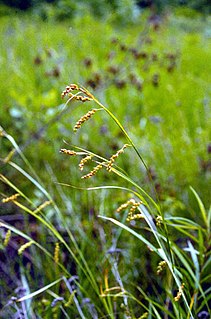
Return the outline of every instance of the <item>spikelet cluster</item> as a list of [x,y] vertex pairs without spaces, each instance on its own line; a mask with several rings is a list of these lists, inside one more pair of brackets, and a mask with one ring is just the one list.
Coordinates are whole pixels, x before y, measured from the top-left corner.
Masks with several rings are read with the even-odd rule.
[[159,227],[162,225],[163,221],[162,215],[161,217],[160,215],[156,217],[156,226]]
[[95,175],[96,175],[96,173],[104,166],[102,164],[98,164],[95,168],[94,166],[94,169],[89,173],[81,177],[82,179],[86,179],[90,178]]
[[182,292],[184,288],[185,284],[183,282],[182,284],[179,288],[179,292],[178,290],[176,297],[174,297],[174,301],[177,302],[179,301],[182,295]]
[[34,243],[34,241],[30,241],[21,246],[18,250],[18,255],[20,255],[28,248]]
[[92,98],[90,98],[86,96],[79,95],[75,95],[71,93],[70,93],[67,95],[71,98],[76,99],[74,100],[83,102],[92,101]]
[[128,208],[129,206],[134,204],[135,202],[135,200],[133,199],[128,200],[126,203],[125,203],[118,207],[116,211],[119,212],[123,210],[124,209]]
[[129,144],[126,144],[119,150],[110,158],[108,163],[107,164],[107,170],[110,172],[115,161],[119,156],[122,152],[123,153],[125,148],[129,146]]
[[127,202],[123,204],[119,207],[118,208],[116,211],[119,212],[123,210],[124,209],[128,209],[126,208],[130,207],[130,209],[126,220],[129,221],[140,219],[144,218],[143,217],[143,215],[141,213],[135,214],[134,213],[138,206],[139,207],[142,203],[141,201],[137,202],[133,198],[127,201]]
[[[75,84],[70,84],[70,85],[66,87],[64,91],[62,92],[61,97],[63,98],[68,95],[68,97],[72,98],[78,101],[84,102],[88,101],[92,101],[93,100],[93,96],[86,90],[82,88]],[[81,92],[85,94],[85,96],[80,95],[76,95],[70,92],[77,91]]]
[[58,241],[55,245],[54,255],[54,259],[55,263],[57,263],[58,265],[59,261],[59,257],[60,247]]
[[88,120],[96,113],[97,109],[92,109],[80,118],[75,125],[73,131],[74,129],[74,133],[75,132],[80,128],[82,124]]
[[8,230],[5,235],[4,242],[3,243],[4,247],[7,247],[9,243],[11,236],[11,230]]
[[66,86],[65,90],[62,92],[61,97],[63,98],[67,95],[72,91],[77,90],[79,90],[79,87],[75,84],[71,84],[68,86]]
[[134,213],[139,206],[140,206],[142,202],[138,201],[140,202],[134,202],[131,207],[130,209],[126,220],[129,221],[140,219],[144,218],[142,217],[144,216],[140,213],[134,214]]
[[46,201],[38,207],[36,207],[38,208],[34,210],[35,215],[36,214],[40,212],[42,210],[47,206],[51,204],[53,202],[50,200],[48,201]]
[[93,155],[88,155],[82,159],[79,164],[79,169],[82,171],[84,169],[84,165],[90,160],[92,159]]
[[62,153],[72,156],[76,156],[77,154],[78,153],[72,150],[65,149],[61,149],[60,152],[61,153]]
[[166,261],[163,261],[159,262],[159,263],[157,267],[157,275],[160,275],[166,267]]
[[16,200],[18,196],[19,196],[21,195],[17,193],[9,197],[2,199],[2,203],[7,203],[13,201],[15,201]]
[[129,221],[142,219],[145,217],[140,213],[134,214],[130,212],[132,211],[130,211],[126,220]]

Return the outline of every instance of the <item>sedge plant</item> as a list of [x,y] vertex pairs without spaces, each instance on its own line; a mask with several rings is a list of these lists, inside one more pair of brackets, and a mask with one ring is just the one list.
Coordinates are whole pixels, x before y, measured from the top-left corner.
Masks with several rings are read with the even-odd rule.
[[[117,158],[123,154],[126,148],[132,149],[139,158],[146,171],[153,189],[153,179],[149,169],[138,149],[123,126],[111,110],[104,105],[92,94],[86,89],[75,84],[70,84],[62,93],[62,98],[68,95],[69,101],[93,102],[99,107],[91,110],[80,118],[74,127],[75,132],[98,111],[103,110],[116,124],[124,135],[126,142],[117,152],[107,159],[92,152],[75,146],[73,150],[65,149],[61,149],[61,152],[70,156],[83,156],[79,164],[79,169],[82,171],[89,161],[95,164],[91,171],[81,177],[83,179],[90,179],[104,169],[109,174],[115,174],[128,183],[131,187],[126,188],[119,186],[112,186],[90,187],[86,190],[105,189],[110,188],[112,192],[117,192],[118,189],[129,193],[132,197],[116,209],[118,213],[127,210],[126,224],[121,222],[115,218],[104,216],[99,217],[125,230],[142,242],[154,253],[158,256],[160,260],[157,267],[157,275],[160,276],[165,268],[165,276],[162,287],[164,290],[163,304],[156,300],[156,295],[152,300],[139,286],[137,288],[145,299],[149,302],[146,312],[139,318],[164,318],[195,318],[204,309],[205,313],[209,314],[210,289],[205,283],[210,281],[210,276],[207,272],[210,265],[210,253],[209,255],[210,234],[211,210],[207,213],[199,197],[194,189],[191,189],[199,205],[199,209],[202,219],[201,225],[182,217],[169,217],[162,209],[157,195],[154,189],[155,199],[147,192],[125,172],[116,165]],[[171,236],[171,228],[187,236],[187,247],[180,247]],[[114,298],[133,298],[128,291],[126,291],[121,284],[120,287],[121,293],[113,293],[111,289],[106,289],[104,296],[110,295]],[[146,237],[132,227],[139,223],[145,223],[147,231],[151,233],[153,238],[152,242]],[[132,312],[129,311],[129,316],[133,317]],[[189,228],[193,234],[189,234]]]
[[[129,318],[133,319],[142,318],[169,318],[184,319],[197,318],[201,314],[209,314],[211,297],[209,268],[211,263],[211,257],[209,251],[211,238],[210,233],[211,209],[207,212],[196,191],[192,189],[199,207],[198,212],[201,216],[201,224],[183,217],[172,216],[163,210],[155,189],[150,171],[141,153],[121,123],[111,110],[104,105],[91,93],[86,89],[75,84],[69,84],[62,93],[62,98],[68,97],[63,110],[75,102],[95,104],[95,106],[78,120],[74,127],[75,132],[99,111],[104,111],[116,124],[125,138],[125,144],[108,158],[91,151],[74,145],[71,149],[61,148],[60,152],[63,156],[80,157],[79,168],[81,172],[86,171],[88,166],[92,165],[91,169],[83,174],[81,178],[86,182],[104,171],[106,175],[114,174],[121,180],[120,185],[110,185],[78,187],[65,183],[57,183],[57,187],[66,186],[87,191],[110,190],[115,198],[118,192],[125,193],[125,201],[120,204],[116,202],[116,212],[110,215],[100,214],[98,218],[113,225],[120,231],[116,234],[120,238],[126,232],[132,240],[132,245],[136,246],[140,242],[150,258],[156,262],[155,276],[151,282],[146,283],[146,278],[142,278],[142,282],[132,284],[136,293],[129,291],[127,280],[122,275],[121,266],[118,258],[120,251],[114,243],[106,257],[110,265],[112,276],[105,270],[101,283],[89,262],[89,259],[79,246],[60,209],[53,198],[43,185],[41,180],[34,170],[13,138],[2,129],[1,136],[7,138],[15,150],[2,161],[30,181],[43,195],[45,199],[41,205],[37,205],[12,181],[4,175],[0,176],[1,181],[13,190],[13,195],[4,197],[2,201],[4,205],[11,203],[31,217],[41,226],[41,230],[50,235],[54,240],[53,248],[46,248],[46,243],[40,241],[3,221],[0,225],[5,231],[3,242],[4,247],[8,246],[12,235],[16,234],[24,239],[24,243],[18,248],[18,255],[23,256],[26,250],[31,249],[35,252],[39,250],[52,265],[56,268],[54,280],[31,292],[26,277],[22,274],[22,281],[29,290],[22,297],[10,299],[10,303],[16,312],[22,312],[25,318],[36,316],[35,312],[31,310],[31,299],[44,294],[50,296],[53,300],[50,305],[48,299],[43,301],[42,307],[45,307],[46,318],[73,318]],[[146,171],[152,191],[152,195],[134,180],[122,169],[117,164],[119,157],[123,157],[125,152],[135,153]],[[60,221],[60,228],[44,212],[50,205]],[[73,274],[71,268],[61,259],[62,251],[77,267],[77,272]],[[14,151],[19,154],[26,168],[23,168],[12,161]],[[81,282],[80,277],[86,277],[86,286]],[[180,245],[179,238],[186,239]],[[101,235],[106,241],[102,228]],[[131,268],[135,267],[131,261]],[[83,306],[86,299],[87,306]]]

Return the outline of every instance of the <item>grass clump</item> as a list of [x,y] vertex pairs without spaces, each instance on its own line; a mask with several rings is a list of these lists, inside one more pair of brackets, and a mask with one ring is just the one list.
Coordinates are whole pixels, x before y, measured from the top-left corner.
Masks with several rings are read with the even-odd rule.
[[[135,144],[123,126],[111,110],[101,103],[88,90],[72,83],[62,92],[62,97],[68,96],[65,107],[78,101],[96,103],[115,123],[123,134],[128,144],[126,144],[107,159],[100,155],[72,145],[74,150],[61,149],[61,153],[73,157],[84,155],[79,164],[79,169],[84,168],[88,160],[96,166],[87,174],[82,176],[83,179],[91,178],[104,168],[104,181],[107,174],[114,174],[123,181],[119,184],[106,185],[95,187],[85,186],[83,190],[104,192],[109,190],[115,195],[120,192],[125,200],[127,196],[134,196],[119,206],[114,199],[113,204],[117,209],[108,218],[105,213],[95,216],[115,226],[110,240],[106,239],[104,223],[97,224],[95,231],[100,235],[94,235],[103,250],[100,255],[104,260],[91,264],[88,259],[87,251],[79,247],[75,237],[74,231],[70,230],[63,215],[51,196],[43,187],[38,180],[10,160],[8,164],[26,177],[47,197],[48,201],[41,205],[32,209],[34,203],[11,182],[5,176],[1,175],[1,180],[18,193],[2,200],[6,204],[11,202],[30,216],[40,224],[43,232],[47,232],[55,243],[47,249],[40,236],[39,242],[6,223],[1,221],[1,227],[13,233],[27,239],[26,243],[22,244],[18,250],[19,256],[33,246],[43,251],[45,258],[55,264],[53,272],[57,279],[41,288],[30,293],[24,290],[24,296],[9,299],[18,313],[24,310],[35,316],[34,310],[29,306],[27,301],[34,297],[45,294],[50,295],[43,307],[49,316],[78,316],[82,318],[104,317],[141,318],[195,318],[201,314],[209,314],[210,287],[206,284],[210,281],[209,269],[210,265],[209,247],[211,238],[210,233],[211,211],[207,212],[195,189],[191,189],[198,203],[198,212],[201,216],[200,223],[190,219],[179,216],[172,216],[166,211],[162,209],[155,186],[152,174]],[[119,157],[123,157],[125,149],[129,146],[134,151],[147,173],[155,199],[140,185],[129,176],[126,171],[116,165]],[[143,258],[147,260],[146,268],[141,267],[141,256],[136,252],[136,256],[139,260],[140,273],[146,274],[143,284],[141,278],[137,281],[137,276],[134,272],[135,266],[128,270],[134,253],[128,244],[135,246],[134,241],[140,242]],[[53,224],[48,217],[41,211],[51,204],[57,215]],[[13,139],[4,132],[4,136],[19,150]],[[59,187],[75,187],[69,184],[57,183]],[[21,282],[26,288],[26,277],[25,272]],[[21,151],[19,151],[26,165],[31,169]],[[50,288],[59,285],[57,293]],[[8,231],[3,242],[8,244]],[[98,270],[103,264],[105,268],[103,272]],[[68,264],[70,259],[73,263],[70,268]],[[54,298],[50,305],[49,301],[50,296]],[[119,259],[124,250],[121,264]],[[117,247],[121,239],[121,248]],[[109,242],[110,248],[105,250]],[[95,242],[93,248],[97,247]]]

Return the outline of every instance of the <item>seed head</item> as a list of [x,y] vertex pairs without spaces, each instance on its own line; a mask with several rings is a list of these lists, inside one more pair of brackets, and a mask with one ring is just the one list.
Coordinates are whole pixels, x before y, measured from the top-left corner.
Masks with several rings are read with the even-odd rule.
[[70,84],[70,85],[66,87],[64,91],[62,92],[61,97],[63,98],[69,93],[72,91],[77,90],[79,90],[79,87],[75,84]]
[[115,161],[121,153],[123,153],[125,148],[131,145],[127,144],[125,144],[121,149],[116,152],[116,154],[115,154],[110,158],[108,163],[107,164],[107,170],[110,172],[112,169],[112,167]]
[[179,301],[182,295],[182,292],[184,288],[185,284],[183,282],[182,284],[179,288],[179,292],[178,290],[176,297],[174,297],[174,301],[177,302]]
[[136,220],[134,219],[139,219],[143,218],[143,215],[141,213],[135,214],[134,213],[137,208],[138,207],[140,206],[142,202],[134,202],[131,207],[129,211],[128,216],[126,220],[129,221]]
[[156,226],[160,227],[162,225],[163,221],[162,215],[161,217],[160,215],[156,217]]
[[135,200],[133,199],[128,200],[126,203],[123,204],[119,207],[118,207],[116,211],[118,212],[122,211],[122,210],[127,208],[128,206],[132,204],[132,206],[135,202]]
[[159,262],[159,263],[157,267],[157,275],[160,275],[166,267],[166,261],[163,261]]
[[71,156],[75,156],[78,154],[76,152],[72,150],[62,149],[61,148],[60,153],[63,153]]
[[21,246],[18,250],[18,254],[21,255],[25,250],[26,249],[30,247],[34,242],[35,241],[30,241]]
[[95,175],[96,175],[96,173],[104,166],[102,164],[98,164],[95,168],[94,166],[94,169],[89,173],[81,177],[82,179],[86,179],[90,178]]
[[13,201],[15,201],[16,200],[19,195],[20,197],[20,194],[16,193],[18,194],[15,194],[9,197],[2,199],[2,203],[7,203]]
[[8,230],[6,233],[3,244],[5,248],[6,247],[7,247],[9,243],[11,236],[11,230]]
[[80,128],[82,124],[88,120],[96,113],[97,109],[92,109],[94,110],[91,110],[80,118],[77,122],[74,127],[74,132],[75,132]]
[[84,166],[88,161],[92,159],[93,155],[89,155],[87,156],[80,161],[79,165],[79,169],[82,171],[84,167]]
[[58,265],[59,261],[59,257],[60,247],[58,241],[55,245],[54,255],[54,259],[55,263],[57,263]]
[[69,93],[68,96],[75,99],[77,101],[85,102],[89,101],[93,101],[91,100],[93,99],[86,96],[79,95],[75,95],[71,93]]
[[143,219],[144,218],[143,214],[139,213],[138,214],[134,214],[132,215],[128,214],[128,216],[126,220],[130,222],[130,221],[135,220]]
[[50,201],[46,201],[38,207],[36,207],[38,208],[34,210],[34,212],[35,214],[40,212],[42,210],[47,206],[51,204],[52,203],[51,199]]
[[125,203],[120,206],[117,210],[117,212],[119,212],[123,210],[124,209],[128,209],[126,208],[130,207],[130,209],[126,220],[129,221],[140,219],[144,218],[142,214],[140,213],[134,214],[135,210],[143,203],[141,201],[137,202],[133,198],[129,200]]

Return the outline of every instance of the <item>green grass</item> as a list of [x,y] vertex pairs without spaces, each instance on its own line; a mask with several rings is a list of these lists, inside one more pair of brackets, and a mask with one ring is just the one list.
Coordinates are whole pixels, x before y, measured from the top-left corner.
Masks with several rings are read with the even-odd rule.
[[[45,23],[34,17],[1,18],[0,58],[1,104],[1,125],[5,131],[0,141],[2,160],[14,147],[16,154],[2,162],[1,190],[2,198],[17,192],[21,195],[15,203],[1,204],[0,209],[3,221],[1,225],[3,239],[7,228],[13,233],[8,247],[4,248],[2,243],[1,284],[5,288],[1,295],[4,316],[9,316],[16,311],[23,310],[25,318],[37,315],[46,318],[94,318],[96,312],[98,317],[123,318],[138,318],[147,312],[147,318],[171,318],[190,318],[190,310],[195,319],[202,309],[207,311],[210,297],[209,282],[210,206],[210,154],[207,149],[210,144],[210,102],[211,44],[204,31],[211,23],[194,20],[192,29],[188,18],[188,33],[178,18],[170,17],[163,21],[159,30],[155,31],[148,25],[145,15],[138,25],[119,29],[106,22],[98,21],[89,16],[60,24]],[[117,170],[110,174],[101,172],[89,180],[80,180],[79,161],[77,157],[70,158],[58,152],[62,148],[70,148],[74,145],[108,159],[129,140],[116,122],[121,123],[136,146],[136,150],[146,163],[152,179],[150,183],[145,167],[131,147],[118,157]],[[68,83],[78,83],[88,88],[109,112],[100,111],[74,135],[73,128],[78,119],[96,105],[93,101],[82,104],[78,102],[71,103],[65,108],[60,94]],[[126,213],[116,214],[116,208],[129,199],[133,192],[146,203],[147,210],[144,216],[144,222],[126,223]],[[33,296],[9,307],[4,306],[14,294],[19,298],[34,292]],[[161,277],[156,274],[158,264],[163,258],[169,266]],[[185,282],[184,294],[178,304],[173,301],[181,282]],[[55,242],[60,242],[60,265],[53,262]],[[18,257],[17,249],[30,240],[34,244]],[[58,183],[70,184],[80,188],[100,186],[89,192],[75,188],[62,186]],[[33,211],[47,199],[52,202],[38,214]],[[165,225],[156,228],[155,218],[161,214]],[[73,288],[66,280],[73,275],[79,276]],[[59,296],[65,298],[53,308],[50,303]],[[121,248],[121,254],[110,254],[109,249]],[[24,287],[24,292],[14,292],[17,287]],[[194,31],[196,22],[200,25],[199,32]],[[70,297],[72,304],[64,307]],[[93,168],[90,164],[84,175]],[[92,65],[86,65],[89,58]],[[122,188],[130,188],[126,193]],[[190,185],[196,190],[191,192]]]

